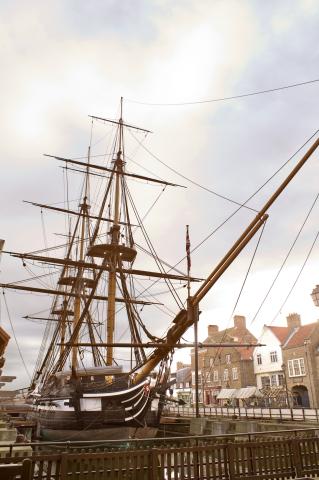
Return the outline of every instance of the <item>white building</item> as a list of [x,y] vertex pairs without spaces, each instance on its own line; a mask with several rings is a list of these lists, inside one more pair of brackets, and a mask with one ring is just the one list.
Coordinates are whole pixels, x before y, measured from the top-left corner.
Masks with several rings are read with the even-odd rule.
[[266,346],[256,347],[253,354],[254,372],[256,376],[256,383],[258,388],[273,387],[284,386],[285,379],[282,364],[283,366],[282,346],[295,331],[295,329],[300,323],[300,316],[294,313],[287,316],[287,327],[271,326],[264,325],[261,335],[258,342]]
[[256,383],[259,390],[265,387],[274,387],[284,385],[284,376],[282,368],[283,360],[281,346],[287,336],[288,327],[276,327],[264,325],[262,333],[258,343],[264,344],[266,346],[256,347],[253,354],[254,372],[256,376]]

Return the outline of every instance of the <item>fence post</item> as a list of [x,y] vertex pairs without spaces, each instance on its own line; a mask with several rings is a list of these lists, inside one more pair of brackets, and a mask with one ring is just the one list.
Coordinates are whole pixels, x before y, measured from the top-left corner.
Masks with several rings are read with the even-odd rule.
[[67,478],[68,474],[67,461],[68,453],[64,452],[61,453],[60,473],[60,478],[61,480],[65,480]]
[[157,478],[156,471],[156,467],[157,461],[156,463],[157,458],[154,452],[156,452],[156,449],[152,448],[149,451],[147,458],[148,458],[148,476],[149,480],[154,480]]
[[295,439],[291,439],[292,447],[292,454],[293,452],[292,461],[293,465],[295,468],[296,473],[296,477],[301,477],[303,476],[303,472],[302,458],[300,450],[299,439],[297,438],[293,438]]
[[229,442],[227,442],[226,447],[226,454],[224,458],[225,465],[224,463],[225,475],[227,471],[228,476],[227,474],[229,480],[233,480],[235,477],[235,471],[234,450],[234,444]]

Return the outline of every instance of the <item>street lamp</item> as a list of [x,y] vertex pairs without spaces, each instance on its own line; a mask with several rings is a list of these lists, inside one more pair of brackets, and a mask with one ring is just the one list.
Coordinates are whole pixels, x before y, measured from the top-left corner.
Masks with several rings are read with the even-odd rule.
[[313,290],[311,294],[312,299],[315,306],[319,307],[319,285],[316,285],[316,286]]
[[290,407],[290,405],[289,396],[287,384],[286,371],[286,365],[284,364],[282,364],[281,368],[283,372],[284,378],[285,387],[286,395],[286,402],[289,409]]

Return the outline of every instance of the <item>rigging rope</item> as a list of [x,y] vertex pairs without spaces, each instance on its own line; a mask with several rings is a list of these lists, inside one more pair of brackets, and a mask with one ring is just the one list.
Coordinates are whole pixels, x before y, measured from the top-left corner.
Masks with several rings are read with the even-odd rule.
[[[227,330],[234,313],[239,301],[246,283],[250,272],[260,244],[265,228],[267,221],[263,224],[261,231],[259,235],[258,240],[251,259],[245,276],[240,289],[236,300],[231,314],[228,320],[226,328],[220,341],[220,343],[223,343],[227,334],[228,334]],[[215,365],[216,358],[220,355],[219,354],[221,347],[218,347],[213,358],[213,361],[208,372],[207,371],[208,375],[211,371],[211,370]]]
[[271,323],[274,321],[281,312],[282,309],[286,303],[290,296],[299,279],[310,256],[317,240],[319,235],[319,230],[316,234],[312,244],[308,252],[305,260],[302,265],[300,270],[293,284],[280,308],[277,313],[273,319]]
[[301,226],[298,231],[296,236],[293,242],[278,271],[269,288],[258,309],[251,321],[249,326],[251,326],[254,321],[255,321],[263,306],[270,293],[278,278],[288,259],[303,229],[306,224],[315,205],[319,197],[319,193],[318,193],[315,198]]
[[218,193],[217,192],[206,187],[191,179],[167,164],[154,154],[144,145],[138,140],[131,130],[130,133],[133,137],[141,146],[146,152],[163,165],[176,174],[185,180],[202,189],[216,196],[232,203],[240,206],[255,212],[257,212],[258,211],[244,204],[248,202],[246,202],[243,204]]
[[3,289],[3,297],[8,317],[11,327],[15,341],[20,357],[28,377],[31,381],[31,376],[28,369],[21,351],[16,335],[14,327],[12,321],[8,306],[5,293]]
[[[296,150],[294,154],[290,156],[287,161],[278,168],[252,195],[251,194],[248,198],[243,205],[244,205],[260,192],[289,162],[308,144],[319,131],[319,128],[304,142],[304,144]],[[212,236],[230,220],[242,207],[241,206],[235,210],[222,222],[201,241],[191,249],[191,253],[195,252],[199,248]],[[172,267],[175,268],[186,259],[186,254]],[[155,280],[150,286],[144,289],[141,293],[141,295],[150,288],[157,283],[158,280]],[[167,273],[171,271],[169,269]]]
[[319,82],[319,79],[314,79],[306,81],[272,88],[268,89],[260,90],[232,96],[227,97],[223,97],[211,99],[192,101],[181,102],[171,103],[156,103],[144,102],[135,100],[125,99],[126,102],[130,103],[134,103],[142,105],[155,106],[181,106],[201,104],[209,103],[213,103],[238,99],[253,96],[269,93],[276,92],[284,90],[298,87],[313,84]]

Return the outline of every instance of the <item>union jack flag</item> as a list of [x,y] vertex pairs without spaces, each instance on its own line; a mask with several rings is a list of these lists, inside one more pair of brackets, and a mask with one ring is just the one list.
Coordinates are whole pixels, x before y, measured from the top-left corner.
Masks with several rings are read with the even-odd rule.
[[187,265],[188,273],[190,272],[191,266],[190,248],[191,247],[189,235],[189,227],[187,224],[186,229],[186,247],[187,261]]

